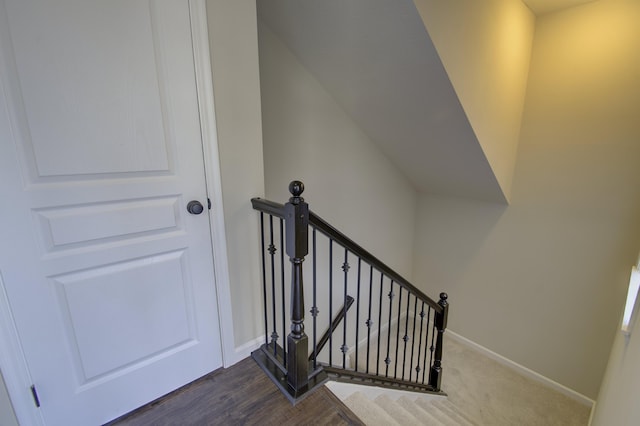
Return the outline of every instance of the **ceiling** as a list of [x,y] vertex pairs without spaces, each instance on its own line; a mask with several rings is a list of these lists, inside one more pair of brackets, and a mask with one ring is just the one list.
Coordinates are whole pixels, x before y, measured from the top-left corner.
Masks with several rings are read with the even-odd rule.
[[412,0],[322,0],[262,0],[257,2],[259,19],[274,32],[356,123],[420,192],[504,202],[505,197],[485,156],[438,55]]
[[540,15],[548,13],[575,6],[581,4],[588,3],[596,0],[522,0],[536,15]]

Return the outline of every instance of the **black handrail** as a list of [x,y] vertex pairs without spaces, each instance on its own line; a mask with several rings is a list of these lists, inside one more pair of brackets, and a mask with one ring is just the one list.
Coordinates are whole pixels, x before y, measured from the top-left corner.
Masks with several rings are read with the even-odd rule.
[[[371,265],[377,270],[389,278],[402,287],[415,295],[430,306],[438,313],[442,313],[443,309],[439,304],[414,286],[406,279],[392,269],[368,251],[331,225],[326,221],[316,214],[311,211],[309,213],[309,223],[316,229],[328,237],[339,243],[353,253]],[[279,217],[284,217],[284,205],[271,201],[259,198],[254,198],[251,200],[254,209],[260,211]]]

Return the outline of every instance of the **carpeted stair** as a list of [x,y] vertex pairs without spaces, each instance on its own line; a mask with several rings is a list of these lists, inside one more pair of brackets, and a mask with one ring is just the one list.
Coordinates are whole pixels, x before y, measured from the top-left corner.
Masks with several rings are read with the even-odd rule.
[[[472,426],[480,426],[476,423],[463,410],[443,397],[395,395],[392,391],[388,394],[370,395],[367,390],[353,392],[342,401],[366,424],[370,426],[395,425]],[[329,385],[330,390],[333,385]],[[337,390],[337,394],[342,393]]]
[[326,385],[335,394],[368,426],[386,425],[410,425],[503,426],[517,425],[528,426],[587,426],[589,417],[590,407],[539,382],[524,376],[460,342],[452,339],[445,339],[443,362],[443,389],[449,396],[425,395],[358,385],[331,382]]

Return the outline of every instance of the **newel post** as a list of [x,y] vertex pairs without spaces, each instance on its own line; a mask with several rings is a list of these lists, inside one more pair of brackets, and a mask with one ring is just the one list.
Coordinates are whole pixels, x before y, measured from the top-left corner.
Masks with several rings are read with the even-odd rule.
[[290,259],[292,265],[291,284],[291,331],[287,338],[287,381],[296,393],[304,390],[308,383],[309,368],[308,359],[308,338],[304,331],[304,310],[303,277],[302,265],[304,258],[308,253],[308,234],[309,212],[308,205],[300,195],[304,190],[304,184],[299,181],[292,181],[289,186],[289,190],[292,196],[284,207],[286,234],[286,252]]
[[437,391],[441,390],[442,372],[442,364],[443,340],[443,336],[447,325],[448,311],[449,306],[447,301],[448,295],[444,292],[440,294],[440,299],[438,303],[442,308],[442,313],[435,313],[435,325],[437,332],[437,337],[434,355],[434,362],[431,368],[429,376],[429,384]]

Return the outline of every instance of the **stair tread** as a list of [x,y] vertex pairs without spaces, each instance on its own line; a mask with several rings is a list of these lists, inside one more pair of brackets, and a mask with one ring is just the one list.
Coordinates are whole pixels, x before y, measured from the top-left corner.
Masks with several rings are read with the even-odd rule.
[[475,426],[477,425],[469,415],[460,407],[453,403],[448,399],[443,399],[436,402],[436,403],[441,405],[446,408],[454,412],[457,416],[461,418],[462,424],[469,426]]
[[382,408],[374,403],[360,392],[355,392],[343,401],[363,422],[369,426],[374,426],[401,425]]
[[456,421],[463,426],[475,426],[465,416],[461,414],[457,406],[452,404],[448,404],[448,400],[445,399],[441,400],[432,401],[431,405],[436,407],[447,414],[450,417]]
[[410,412],[417,418],[421,421],[421,424],[428,426],[440,426],[442,423],[435,417],[418,405],[414,401],[407,397],[401,397],[395,402],[399,405],[404,409]]
[[422,424],[419,419],[414,416],[410,411],[404,410],[402,406],[399,405],[386,395],[382,395],[377,397],[373,402],[385,410],[390,416],[403,425],[420,425]]
[[450,426],[459,426],[459,424],[454,418],[450,417],[448,413],[443,411],[438,407],[430,403],[432,402],[421,399],[416,400],[416,404],[422,408],[440,421],[441,421],[443,425]]

